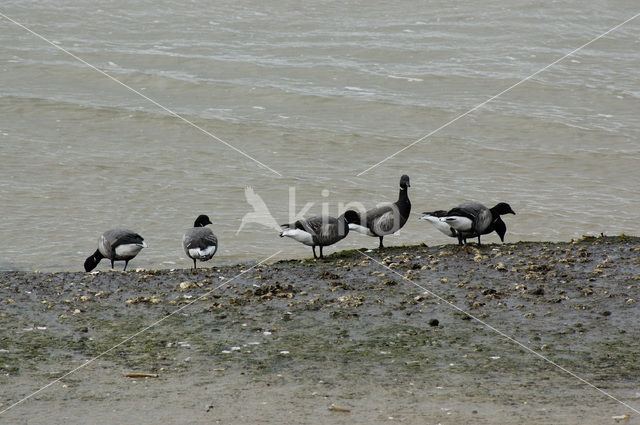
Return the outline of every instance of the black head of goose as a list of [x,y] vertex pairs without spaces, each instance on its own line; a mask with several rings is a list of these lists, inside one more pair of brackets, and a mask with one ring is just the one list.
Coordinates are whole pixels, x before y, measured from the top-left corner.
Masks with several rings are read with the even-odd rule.
[[[312,247],[314,258],[323,258],[323,247],[333,244],[345,238],[349,232],[349,225],[353,220],[357,220],[358,216],[356,212],[352,210],[348,210],[337,218],[329,216],[315,216],[298,220],[293,223],[281,225],[283,229],[279,237],[289,237],[299,242]],[[320,257],[316,255],[315,246],[320,247]]]
[[501,202],[490,209],[480,203],[474,202],[468,202],[460,205],[447,212],[446,216],[440,218],[440,220],[448,224],[457,231],[460,246],[466,238],[477,237],[480,246],[480,236],[486,234],[496,231],[503,242],[506,231],[506,225],[499,216],[506,214],[515,214],[509,204]]
[[403,227],[409,218],[411,210],[411,203],[408,196],[408,189],[410,186],[410,180],[408,175],[401,175],[399,187],[400,186],[398,199],[395,203],[383,205],[358,214],[357,220],[352,221],[350,225],[350,229],[366,235],[379,238],[379,249],[384,248],[383,243],[383,236],[395,233]]
[[122,228],[105,231],[100,237],[98,241],[98,249],[84,261],[84,268],[87,273],[95,268],[103,258],[109,259],[111,263],[111,268],[114,268],[114,261],[125,261],[125,266],[123,270],[126,270],[129,261],[135,257],[142,249],[148,247],[141,235],[130,230]]
[[197,269],[196,260],[207,261],[211,259],[216,253],[218,246],[218,241],[216,236],[209,228],[204,227],[212,223],[207,215],[199,215],[194,223],[194,226],[186,231],[183,237],[183,248],[187,256],[193,260],[194,270]]
[[492,213],[493,217],[499,216],[507,214],[511,214],[516,215],[516,214],[508,203],[502,202],[500,202],[490,209]]
[[492,214],[492,221],[490,227],[486,233],[490,233],[491,231],[495,231],[498,235],[504,244],[504,237],[507,230],[506,225],[502,219],[500,215],[511,214],[516,215],[515,211],[511,207],[508,203],[500,202],[490,209]]

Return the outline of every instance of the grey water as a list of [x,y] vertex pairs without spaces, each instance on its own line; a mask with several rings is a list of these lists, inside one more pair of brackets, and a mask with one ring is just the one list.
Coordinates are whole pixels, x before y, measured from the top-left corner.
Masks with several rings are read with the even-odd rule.
[[[285,223],[295,213],[338,215],[342,206],[354,201],[368,207],[397,198],[399,177],[406,172],[411,178],[410,196],[415,214],[399,234],[385,238],[386,245],[422,243],[433,245],[456,242],[417,218],[422,211],[449,208],[471,199],[490,205],[508,201],[518,215],[506,217],[508,243],[523,240],[567,240],[585,235],[640,234],[640,17],[628,23],[546,69],[551,63],[640,12],[635,1],[600,2],[491,0],[480,2],[423,1],[387,2],[379,1],[271,2],[243,1],[138,1],[29,2],[5,0],[0,8],[0,145],[0,270],[81,270],[84,258],[95,250],[99,233],[114,227],[129,227],[144,236],[148,244],[129,267],[164,268],[191,267],[181,247],[181,236],[199,214],[209,214],[221,247],[209,265],[259,261],[281,251],[275,258],[309,257],[312,250],[278,234],[272,223]],[[363,174],[367,169],[543,68],[539,73]],[[326,251],[377,246],[377,240],[355,233]],[[272,218],[242,221],[254,208],[246,198],[262,200]],[[495,234],[484,238],[488,242],[499,242]]]

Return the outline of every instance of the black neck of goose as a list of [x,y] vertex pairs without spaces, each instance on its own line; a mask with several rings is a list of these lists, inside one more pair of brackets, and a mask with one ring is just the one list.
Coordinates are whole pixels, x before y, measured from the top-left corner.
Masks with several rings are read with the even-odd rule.
[[504,243],[504,239],[506,232],[506,225],[499,215],[497,218],[495,218],[491,224],[491,228],[497,233],[503,243]]
[[408,188],[406,187],[400,187],[398,200],[398,204],[404,202],[411,204],[410,203],[408,195]]
[[359,214],[354,210],[346,210],[342,215],[342,216],[347,224],[351,224],[352,223],[357,225],[361,225],[361,219]]
[[84,265],[85,271],[88,272],[92,271],[104,257],[100,251],[96,250],[93,254],[86,259]]
[[493,206],[495,207],[490,208],[490,211],[492,215],[492,217],[500,217],[501,213],[499,210],[498,206]]
[[411,203],[408,196],[408,187],[400,187],[398,201],[395,203],[398,207],[400,213],[403,218],[408,218],[410,213],[411,207]]
[[101,253],[99,249],[96,249],[92,256],[94,257],[96,261],[100,261],[101,259],[105,258],[103,254]]

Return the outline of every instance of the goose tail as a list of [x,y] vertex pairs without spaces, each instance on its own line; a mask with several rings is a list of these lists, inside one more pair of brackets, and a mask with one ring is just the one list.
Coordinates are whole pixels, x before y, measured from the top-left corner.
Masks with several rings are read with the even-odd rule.
[[285,233],[289,230],[290,230],[291,226],[290,224],[282,224],[281,226],[280,224],[281,231],[279,235],[281,237],[287,236],[289,234]]

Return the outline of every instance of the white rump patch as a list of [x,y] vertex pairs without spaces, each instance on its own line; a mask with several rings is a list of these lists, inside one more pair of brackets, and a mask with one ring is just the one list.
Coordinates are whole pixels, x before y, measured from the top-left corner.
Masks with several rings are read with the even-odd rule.
[[211,258],[215,253],[217,249],[217,245],[213,245],[206,248],[207,249],[193,248],[189,249],[189,256],[193,259],[202,259],[207,260]]
[[422,220],[427,221],[433,225],[437,229],[444,234],[448,236],[456,236],[452,234],[451,224],[441,220],[439,219],[441,218],[430,215],[424,215],[419,219]]
[[439,220],[443,221],[455,229],[459,231],[468,231],[472,230],[473,223],[472,220],[466,217],[456,216],[451,216],[447,217],[444,217]]
[[121,258],[131,258],[136,256],[143,248],[147,247],[146,243],[142,242],[141,244],[126,244],[120,245],[115,248],[116,259],[120,257]]
[[291,237],[297,241],[309,246],[314,246],[312,235],[304,230],[296,229],[286,229],[282,232],[282,236]]
[[368,236],[376,236],[369,228],[364,226],[352,223],[349,223],[349,229]]

